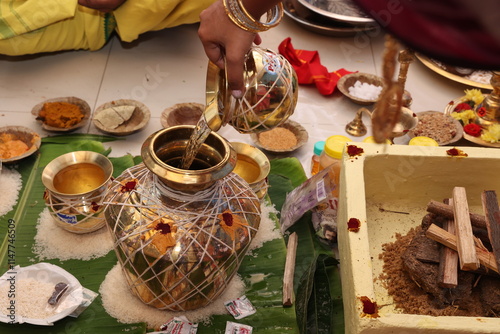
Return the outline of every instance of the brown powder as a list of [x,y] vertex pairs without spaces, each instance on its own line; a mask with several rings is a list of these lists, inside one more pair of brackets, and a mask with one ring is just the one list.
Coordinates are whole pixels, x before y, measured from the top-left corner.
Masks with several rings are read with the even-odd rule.
[[265,149],[274,150],[286,150],[291,148],[297,145],[297,139],[294,133],[288,129],[281,127],[277,127],[269,131],[263,132],[259,134],[259,140],[261,144]]
[[465,301],[467,305],[467,310],[461,308],[457,305],[451,305],[441,309],[434,306],[432,302],[432,297],[421,289],[409,276],[404,269],[402,257],[414,236],[421,230],[420,226],[409,231],[407,235],[396,234],[396,240],[391,243],[383,244],[383,252],[378,256],[384,262],[383,267],[383,273],[377,278],[383,281],[383,286],[387,289],[388,293],[393,299],[396,307],[407,314],[412,314],[438,316],[489,316],[483,314],[479,293],[474,293]]
[[81,121],[85,117],[81,110],[79,106],[70,103],[64,102],[48,102],[44,104],[43,108],[40,112],[38,118],[40,119],[47,125],[60,128],[69,128],[75,125]]

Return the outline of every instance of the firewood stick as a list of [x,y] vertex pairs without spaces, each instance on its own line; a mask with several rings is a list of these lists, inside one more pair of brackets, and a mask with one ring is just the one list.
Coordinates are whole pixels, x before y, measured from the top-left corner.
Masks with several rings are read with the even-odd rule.
[[[453,288],[457,287],[458,283],[458,253],[450,248],[442,245],[440,251],[440,259],[438,275],[438,286],[446,288]],[[443,229],[452,234],[455,235],[455,223],[453,219],[449,219],[443,223]],[[453,205],[453,199],[447,199],[446,201],[448,205]]]
[[[442,229],[435,224],[431,224],[426,232],[426,236],[454,250],[457,250],[457,240],[456,236]],[[499,268],[496,262],[493,254],[479,248],[476,248],[477,255],[479,260],[481,264],[487,268],[496,272],[496,273],[500,273]]]
[[497,265],[500,267],[500,209],[498,203],[497,197],[495,191],[484,191],[482,194],[482,199],[483,209],[485,214],[486,220],[486,224],[490,243],[492,247],[493,253],[495,257]]
[[[427,211],[450,219],[454,218],[454,214],[452,206],[433,200],[431,200],[427,205]],[[479,228],[486,229],[486,221],[485,216],[473,213],[470,213],[470,218],[472,225]]]
[[286,258],[284,275],[283,284],[283,306],[291,306],[293,303],[293,288],[294,274],[296,258],[296,252],[298,241],[298,235],[294,232],[289,236],[287,246],[287,253]]
[[474,242],[473,234],[465,188],[463,187],[454,187],[453,192],[453,206],[455,226],[457,241],[457,245],[459,257],[459,261],[461,270],[475,270],[479,268],[480,264],[478,259]]

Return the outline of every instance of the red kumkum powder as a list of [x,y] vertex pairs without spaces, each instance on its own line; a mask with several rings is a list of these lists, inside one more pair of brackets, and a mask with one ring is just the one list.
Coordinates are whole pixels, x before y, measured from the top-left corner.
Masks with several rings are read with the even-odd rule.
[[446,151],[446,153],[450,156],[465,157],[469,156],[466,153],[461,150],[456,148],[452,148],[452,149]]
[[360,228],[361,223],[359,219],[355,218],[350,218],[347,224],[348,226],[348,230],[352,232],[358,232]]
[[169,224],[165,223],[159,223],[155,226],[155,230],[161,231],[159,232],[162,234],[167,234],[171,233],[171,228]]
[[361,148],[354,145],[348,145],[347,148],[347,152],[350,157],[358,156],[365,152],[364,151],[362,148]]
[[373,317],[378,317],[378,307],[376,303],[377,302],[372,302],[369,297],[363,296],[359,298],[361,299],[360,300],[363,304],[363,313],[367,314]]
[[136,185],[137,185],[137,181],[133,180],[135,181],[129,181],[125,183],[126,184],[122,186],[121,191],[124,192],[129,192],[135,189]]
[[222,217],[224,221],[225,225],[229,226],[229,227],[233,225],[233,217],[229,212],[228,214],[227,212],[222,214]]

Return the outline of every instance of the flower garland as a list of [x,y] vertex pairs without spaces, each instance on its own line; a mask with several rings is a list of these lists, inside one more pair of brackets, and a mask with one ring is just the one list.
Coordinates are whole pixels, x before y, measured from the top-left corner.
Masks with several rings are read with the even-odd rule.
[[477,118],[486,116],[487,112],[486,108],[481,105],[485,97],[479,89],[470,89],[465,91],[465,96],[461,98],[461,102],[456,105],[450,115],[462,123],[464,132],[469,135],[475,137],[479,137],[484,141],[492,143],[500,142],[500,124],[494,124],[487,126],[482,126],[476,123]]

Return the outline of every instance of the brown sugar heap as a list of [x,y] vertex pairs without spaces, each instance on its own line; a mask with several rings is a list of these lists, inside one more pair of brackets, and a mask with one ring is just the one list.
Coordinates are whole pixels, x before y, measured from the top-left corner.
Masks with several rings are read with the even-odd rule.
[[79,123],[84,117],[84,115],[81,110],[79,106],[70,103],[64,102],[46,102],[43,107],[39,114],[38,119],[42,120],[45,124],[51,126],[61,128],[69,128]]
[[383,252],[378,256],[383,262],[383,273],[377,278],[383,281],[384,286],[392,297],[397,308],[408,314],[440,316],[500,317],[500,279],[496,277],[483,276],[469,272],[459,271],[459,286],[453,289],[439,288],[437,284],[438,263],[434,263],[429,255],[420,254],[422,249],[431,250],[438,250],[438,244],[425,236],[425,231],[431,222],[436,224],[436,216],[429,214],[424,217],[422,225],[411,230],[405,236],[397,234],[394,242],[383,245]]
[[294,133],[288,129],[282,127],[278,127],[268,131],[266,131],[259,134],[259,139],[262,146],[267,149],[274,150],[286,150],[291,148],[297,145],[297,139]]

